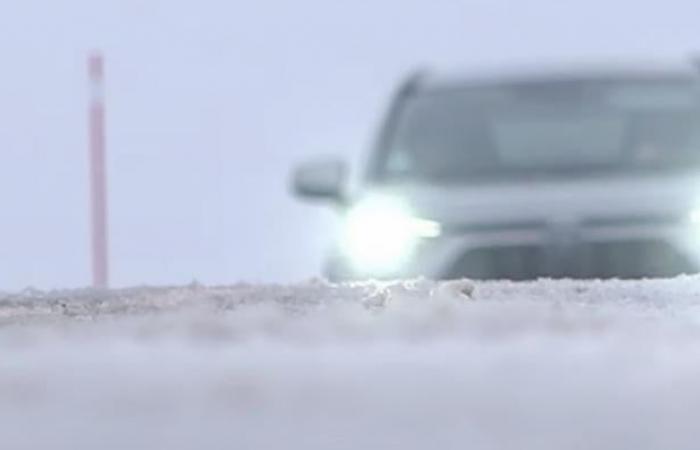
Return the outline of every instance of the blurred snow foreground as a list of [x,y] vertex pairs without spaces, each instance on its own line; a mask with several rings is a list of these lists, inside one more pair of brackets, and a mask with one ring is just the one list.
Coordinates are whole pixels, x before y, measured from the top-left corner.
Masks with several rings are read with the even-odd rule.
[[100,292],[88,290],[0,294],[0,448],[5,449],[510,449],[698,449],[697,417],[700,412],[700,277],[683,277],[671,280],[623,281],[452,282],[440,284],[424,280],[334,285],[319,281],[287,286],[243,284],[225,287],[138,288]]

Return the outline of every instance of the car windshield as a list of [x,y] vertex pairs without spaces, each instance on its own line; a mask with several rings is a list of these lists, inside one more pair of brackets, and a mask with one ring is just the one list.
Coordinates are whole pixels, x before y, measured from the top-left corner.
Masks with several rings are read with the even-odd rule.
[[587,175],[602,171],[668,170],[700,166],[700,104],[697,83],[689,78],[668,80],[564,81],[532,82],[434,90],[412,95],[405,98],[387,133],[375,165],[375,175],[381,179],[423,179],[446,182],[565,175]]

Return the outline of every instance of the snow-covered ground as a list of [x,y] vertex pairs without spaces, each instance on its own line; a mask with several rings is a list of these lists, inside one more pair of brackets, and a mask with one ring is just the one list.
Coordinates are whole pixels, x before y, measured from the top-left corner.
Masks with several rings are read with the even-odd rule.
[[0,294],[0,449],[502,449],[697,449],[700,431],[700,277],[683,277],[671,280],[588,282],[581,281],[497,282],[437,284],[427,281],[333,285],[320,281],[284,286],[243,284],[223,287],[138,288],[104,292],[86,290]]

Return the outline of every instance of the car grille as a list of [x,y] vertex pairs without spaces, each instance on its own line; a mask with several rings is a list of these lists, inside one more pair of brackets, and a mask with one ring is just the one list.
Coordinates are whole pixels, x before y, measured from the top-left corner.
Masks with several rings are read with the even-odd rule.
[[544,246],[527,245],[515,246],[499,246],[471,249],[459,258],[448,272],[446,278],[459,278],[528,280],[542,277],[567,278],[626,278],[667,277],[694,272],[698,269],[671,246],[663,241],[647,240],[633,240],[629,241],[580,243],[563,249]]

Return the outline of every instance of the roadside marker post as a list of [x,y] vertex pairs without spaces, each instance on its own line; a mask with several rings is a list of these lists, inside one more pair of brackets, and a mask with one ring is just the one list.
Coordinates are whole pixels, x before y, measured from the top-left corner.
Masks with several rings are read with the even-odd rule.
[[104,289],[109,287],[108,221],[106,152],[105,135],[104,81],[104,63],[101,53],[95,52],[88,56],[88,70],[90,93],[88,117],[89,137],[89,149],[91,237],[92,287]]

